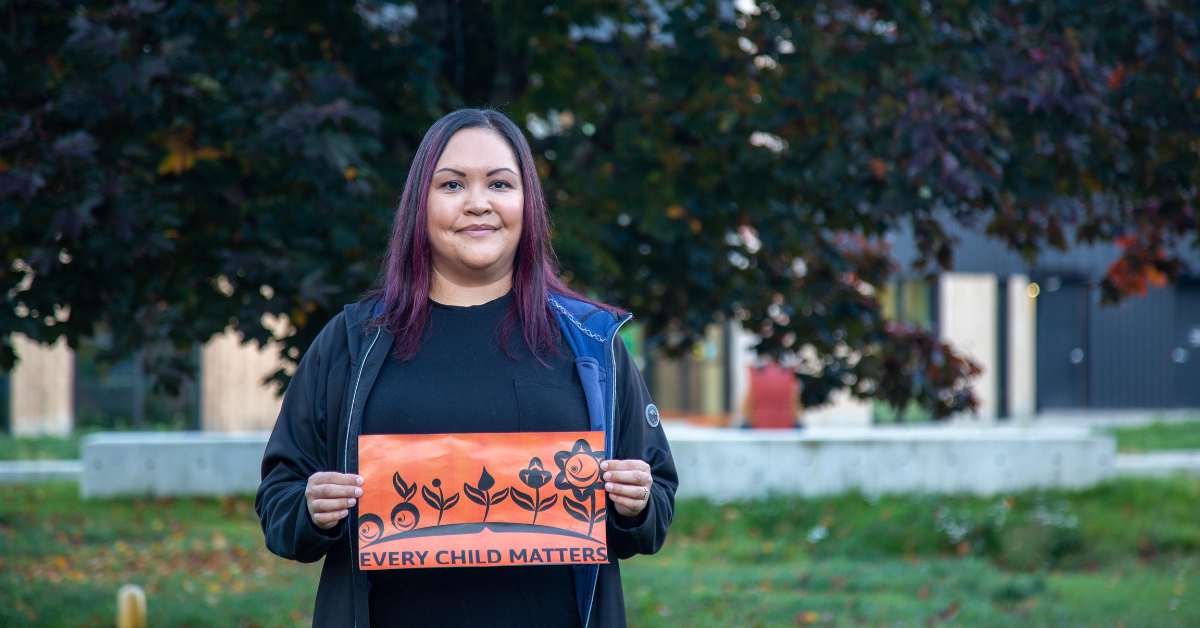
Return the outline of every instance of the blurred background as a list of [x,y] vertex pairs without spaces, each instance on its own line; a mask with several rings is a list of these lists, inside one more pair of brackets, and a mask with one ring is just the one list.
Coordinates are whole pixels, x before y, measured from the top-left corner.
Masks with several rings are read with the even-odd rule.
[[251,503],[263,447],[294,366],[328,319],[372,285],[414,149],[431,122],[457,107],[497,107],[526,130],[545,189],[564,279],[581,291],[635,313],[621,332],[658,404],[681,472],[680,509],[666,550],[626,566],[626,605],[631,625],[1014,626],[1200,626],[1200,320],[1200,4],[1192,1],[1090,2],[1063,0],[822,2],[607,1],[67,2],[0,1],[0,291],[0,503],[0,625],[112,625],[119,585],[144,587],[152,626],[309,626],[317,571],[266,554]]

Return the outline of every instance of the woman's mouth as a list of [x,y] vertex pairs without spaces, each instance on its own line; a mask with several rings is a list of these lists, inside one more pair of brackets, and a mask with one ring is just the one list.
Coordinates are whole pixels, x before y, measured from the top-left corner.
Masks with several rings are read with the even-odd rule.
[[499,229],[494,226],[476,224],[478,225],[470,225],[460,230],[459,233],[472,236],[485,236],[494,232]]

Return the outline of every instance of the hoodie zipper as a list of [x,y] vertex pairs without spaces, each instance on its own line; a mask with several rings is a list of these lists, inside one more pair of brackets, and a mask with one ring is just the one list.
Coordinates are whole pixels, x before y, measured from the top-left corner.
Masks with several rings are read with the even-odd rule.
[[[351,405],[349,411],[344,453],[344,473],[348,473],[348,449],[351,429],[353,422],[353,412],[360,383],[365,364],[373,348],[381,333],[381,328],[378,328],[376,334],[363,357],[357,377]],[[355,560],[352,539],[350,545],[351,562],[353,566]],[[354,626],[357,628],[357,618],[355,618]]]

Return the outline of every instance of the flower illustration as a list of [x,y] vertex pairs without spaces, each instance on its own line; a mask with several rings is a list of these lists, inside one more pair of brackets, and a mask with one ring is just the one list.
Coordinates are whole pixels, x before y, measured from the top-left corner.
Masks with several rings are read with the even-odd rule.
[[[590,536],[595,524],[606,520],[606,507],[596,508],[596,491],[603,489],[604,483],[599,463],[604,460],[605,451],[593,451],[586,440],[581,439],[576,441],[571,451],[558,451],[554,457],[559,472],[555,479],[555,487],[561,490],[571,490],[577,500],[564,497],[563,502],[564,508],[573,518],[588,524],[588,535]],[[590,503],[584,504],[585,498]]]
[[441,487],[441,480],[436,478],[431,483],[433,487],[437,489],[437,493],[435,493],[427,486],[422,486],[422,496],[426,503],[439,512],[438,521],[436,525],[440,525],[444,512],[456,505],[459,499],[459,493],[455,493],[449,497],[445,497]]
[[535,456],[530,462],[528,468],[519,472],[519,476],[522,482],[531,489],[539,489],[547,483],[551,479],[552,475],[544,470],[541,460]]
[[536,494],[532,497],[514,487],[510,487],[513,500],[521,508],[534,513],[532,524],[536,524],[537,514],[550,508],[558,501],[558,495],[556,494],[543,500],[540,496],[540,490],[552,477],[551,473],[545,471],[539,458],[535,457],[530,460],[528,468],[519,472],[519,476],[523,484],[534,490]]
[[510,489],[506,488],[493,495],[489,492],[495,485],[495,480],[487,471],[484,466],[480,479],[475,487],[464,482],[464,491],[468,499],[480,505],[485,505],[485,510],[483,520],[485,523],[490,510],[490,506],[502,502],[508,497]]
[[604,451],[593,451],[586,440],[578,439],[570,451],[560,451],[555,454],[554,459],[560,471],[555,478],[555,487],[560,490],[572,490],[577,500],[586,499],[592,492],[603,488],[604,484],[599,464],[604,460]]

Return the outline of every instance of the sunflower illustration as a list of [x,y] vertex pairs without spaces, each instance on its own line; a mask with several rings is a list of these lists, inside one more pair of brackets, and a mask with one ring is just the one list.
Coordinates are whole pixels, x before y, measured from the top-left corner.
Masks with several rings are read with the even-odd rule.
[[575,443],[570,451],[560,451],[555,454],[554,459],[559,471],[555,479],[555,487],[560,490],[570,490],[577,500],[564,497],[563,502],[564,509],[574,518],[588,525],[587,535],[591,536],[594,525],[606,520],[606,507],[596,507],[596,490],[603,490],[604,484],[600,464],[604,459],[604,451],[593,451],[586,440],[580,439]]
[[581,501],[588,498],[595,490],[603,489],[604,483],[599,465],[604,459],[605,451],[593,451],[586,440],[578,439],[570,451],[560,451],[555,454],[554,459],[559,471],[555,479],[555,487],[560,490],[571,490],[576,498]]

